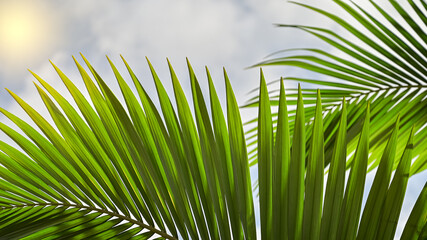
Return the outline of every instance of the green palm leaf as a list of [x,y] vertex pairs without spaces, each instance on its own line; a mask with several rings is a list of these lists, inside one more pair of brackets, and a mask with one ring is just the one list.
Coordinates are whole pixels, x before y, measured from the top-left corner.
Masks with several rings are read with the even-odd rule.
[[[93,77],[75,60],[90,97],[92,105],[67,77],[54,65],[56,71],[68,89],[81,113],[77,112],[65,98],[40,77],[33,73],[41,85],[35,84],[53,120],[54,126],[15,94],[10,93],[32,119],[42,133],[5,110],[0,111],[28,136],[25,137],[1,122],[0,129],[19,145],[24,153],[3,142],[0,143],[1,181],[1,232],[9,238],[54,238],[72,236],[76,238],[103,238],[131,236],[144,239],[154,235],[169,239],[181,238],[218,238],[229,239],[235,237],[255,238],[255,225],[250,179],[242,126],[234,96],[228,82],[229,106],[229,126],[236,124],[229,135],[225,122],[214,87],[210,79],[211,97],[216,103],[211,105],[216,117],[212,126],[199,84],[189,64],[189,70],[192,84],[195,113],[195,122],[190,111],[190,107],[171,66],[170,71],[176,97],[177,111],[172,107],[170,99],[151,65],[151,69],[162,109],[157,108],[125,61],[138,93],[135,95],[113,64],[109,61],[122,92],[126,106],[122,104],[85,58],[83,58]],[[216,159],[228,159],[224,163]],[[214,133],[220,137],[215,141]],[[230,147],[228,141],[234,142]]]
[[[407,137],[414,125],[415,129],[413,158],[417,158],[411,165],[411,175],[421,172],[427,168],[427,130],[426,126],[427,92],[427,30],[425,10],[425,3],[409,0],[407,5],[396,1],[390,1],[388,6],[381,6],[373,1],[369,1],[375,11],[368,11],[352,2],[335,1],[349,17],[361,24],[357,27],[335,14],[305,4],[295,3],[330,19],[342,27],[352,38],[345,37],[326,28],[298,25],[277,25],[281,27],[297,28],[314,36],[343,54],[335,55],[320,49],[306,48],[284,50],[277,53],[286,53],[286,56],[268,59],[255,66],[286,66],[301,68],[325,76],[325,79],[311,79],[287,76],[283,78],[285,82],[305,82],[316,88],[322,88],[322,108],[324,117],[325,161],[325,166],[329,164],[333,151],[334,136],[340,119],[339,110],[343,96],[348,102],[348,133],[346,137],[348,144],[347,154],[353,153],[357,145],[358,130],[363,122],[363,108],[371,101],[371,129],[369,138],[370,150],[369,164],[371,170],[378,166],[383,151],[393,128],[393,123],[399,114],[401,116],[399,137]],[[315,89],[304,89],[302,93],[307,105],[306,119],[314,119]],[[295,98],[296,89],[288,89],[288,105],[296,105]],[[248,129],[248,145],[254,145],[256,141],[256,134],[251,134],[258,129]],[[271,91],[271,104],[276,106],[279,95],[276,91]],[[247,102],[246,107],[257,107],[258,97],[254,97]],[[397,142],[397,153],[402,154],[405,148],[404,142]],[[257,156],[255,150],[250,157],[251,165],[257,163]],[[290,111],[290,120],[295,119],[295,112]],[[312,139],[309,132],[307,140],[308,145]],[[293,122],[289,129],[293,131]],[[396,12],[392,17],[391,11]],[[391,10],[384,9],[390,6]],[[278,115],[273,113],[273,117]]]
[[[109,62],[119,84],[124,102],[120,101],[87,60],[83,58],[93,77],[75,60],[78,69],[85,84],[90,100],[54,65],[59,76],[67,87],[78,109],[40,77],[34,74],[39,83],[36,87],[53,120],[49,122],[27,103],[11,92],[13,96],[37,126],[37,129],[2,108],[2,113],[13,122],[22,133],[0,122],[0,127],[20,148],[16,148],[0,141],[0,239],[256,239],[256,221],[247,150],[239,108],[226,73],[224,75],[227,94],[227,118],[223,112],[208,70],[209,107],[192,67],[188,62],[194,114],[171,65],[169,64],[175,99],[171,99],[150,63],[159,103],[158,108],[125,61],[136,90],[135,94],[111,61]],[[325,194],[323,188],[325,151],[321,93],[317,90],[314,122],[306,120],[301,88],[298,92],[295,131],[290,139],[287,104],[283,81],[280,90],[278,127],[274,130],[271,114],[271,104],[264,76],[261,71],[258,143],[260,161],[258,165],[261,235],[262,239],[305,239],[362,238],[369,236],[389,238],[394,236],[409,175],[409,166],[414,150],[414,127],[410,133],[402,158],[398,154],[395,162],[399,122],[393,124],[393,132],[382,158],[366,207],[362,210],[362,199],[369,152],[368,138],[371,127],[369,107],[361,110],[364,119],[355,155],[350,162],[350,175],[347,185],[345,181],[347,106],[344,100],[334,146]],[[425,231],[426,193],[424,188],[412,212],[404,231],[404,236],[413,238],[422,237]],[[308,161],[306,162],[306,132],[314,136],[308,147]],[[399,164],[389,187],[393,162]]]
[[[394,123],[394,129],[388,145],[382,155],[380,166],[375,177],[374,186],[369,193],[367,205],[362,210],[362,198],[364,194],[369,148],[368,142],[370,129],[370,105],[366,108],[355,154],[350,161],[350,173],[347,183],[345,177],[346,145],[347,105],[344,101],[333,152],[325,194],[323,191],[323,178],[324,174],[322,158],[324,154],[323,143],[321,105],[321,97],[319,92],[317,100],[315,119],[306,126],[302,120],[305,112],[303,105],[301,90],[299,90],[297,113],[291,153],[287,151],[289,132],[282,131],[288,127],[283,121],[287,116],[285,92],[283,83],[281,83],[279,108],[279,124],[275,132],[276,140],[275,144],[282,144],[282,138],[284,142],[283,154],[274,154],[277,149],[271,146],[273,158],[269,158],[268,144],[273,123],[268,119],[270,106],[266,84],[262,75],[261,79],[259,111],[258,152],[259,157],[258,172],[264,171],[259,178],[259,182],[261,233],[262,239],[366,239],[365,236],[382,237],[389,239],[394,236],[401,207],[409,175],[409,165],[413,148],[413,128],[401,159],[398,154],[398,166],[390,186],[390,178],[392,171],[392,165],[395,160],[399,120]],[[421,193],[411,216],[411,222],[407,222],[408,235],[413,234],[414,238],[420,236],[421,230],[426,224],[425,219],[427,202],[423,201],[424,194]],[[314,136],[309,147],[309,156],[305,167],[305,130],[309,131]],[[275,156],[281,156],[281,161],[283,174],[279,178],[276,173],[276,166],[281,166],[276,162]],[[272,196],[283,196],[280,192],[285,192],[284,197],[269,199],[261,194],[271,194],[267,191],[272,191]],[[277,188],[279,183],[288,182],[287,187]],[[368,225],[374,227],[362,231],[362,227]],[[272,181],[272,185],[265,184],[266,179]],[[289,173],[283,170],[289,166]],[[364,218],[359,223],[362,213]],[[265,167],[269,164],[274,167]],[[415,213],[417,209],[421,214]]]

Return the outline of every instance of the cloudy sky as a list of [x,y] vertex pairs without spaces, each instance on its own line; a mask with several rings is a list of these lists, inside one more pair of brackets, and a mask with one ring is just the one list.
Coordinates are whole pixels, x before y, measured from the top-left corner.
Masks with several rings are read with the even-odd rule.
[[[262,60],[266,55],[284,48],[317,44],[313,37],[296,30],[275,28],[272,23],[281,23],[330,24],[326,19],[299,7],[281,0],[268,0],[261,3],[255,0],[227,1],[187,0],[171,1],[167,0],[121,1],[114,0],[94,1],[77,0],[73,1],[31,0],[0,0],[0,13],[2,26],[15,29],[12,34],[6,30],[11,37],[0,41],[0,89],[6,87],[17,92],[33,92],[32,78],[26,70],[28,68],[54,83],[58,81],[49,65],[48,58],[67,73],[72,74],[76,71],[71,56],[78,56],[81,51],[103,75],[111,74],[104,55],[108,55],[119,65],[119,54],[122,54],[141,77],[149,78],[145,57],[147,56],[159,72],[166,69],[167,56],[183,78],[187,77],[185,69],[185,60],[187,56],[202,77],[204,65],[209,67],[218,82],[222,82],[222,67],[226,68],[236,89],[240,101],[244,103],[244,95],[258,84],[258,69],[245,70],[245,68]],[[283,69],[272,69],[266,69],[268,79],[276,78],[283,74]],[[8,104],[8,94],[4,91],[0,91],[0,100]],[[339,10],[334,5],[325,1],[321,4],[331,9]],[[289,69],[288,75],[297,70]]]
[[[83,86],[71,56],[75,56],[80,61],[79,53],[84,54],[105,80],[115,88],[114,78],[105,57],[107,54],[122,70],[119,54],[123,55],[148,89],[153,87],[145,57],[149,58],[167,85],[168,77],[166,58],[170,60],[188,93],[188,86],[185,57],[188,57],[202,83],[205,77],[204,66],[208,66],[212,74],[220,95],[224,96],[222,72],[222,67],[226,68],[240,104],[244,103],[248,98],[247,93],[258,85],[259,77],[259,69],[244,69],[261,60],[270,53],[286,48],[317,46],[327,48],[312,37],[299,31],[274,27],[272,23],[304,24],[328,27],[341,33],[346,34],[335,25],[323,17],[290,3],[280,0],[211,0],[108,0],[98,1],[76,0],[0,0],[0,106],[24,118],[26,117],[3,88],[10,89],[29,102],[40,112],[45,112],[33,83],[33,78],[26,69],[32,70],[58,89],[64,89],[49,63],[49,59],[62,69],[79,86]],[[401,220],[406,219],[418,193],[427,178],[426,174],[411,178]],[[264,69],[267,79],[274,80],[283,75],[290,76],[303,73],[299,70],[290,68],[271,67]],[[329,0],[316,1],[316,5],[338,14],[342,11]],[[252,112],[242,114],[245,118],[249,118]],[[399,224],[398,233],[404,227]],[[7,122],[1,115],[0,121]],[[366,1],[361,1],[361,5],[366,5]],[[0,135],[3,141],[5,135]]]

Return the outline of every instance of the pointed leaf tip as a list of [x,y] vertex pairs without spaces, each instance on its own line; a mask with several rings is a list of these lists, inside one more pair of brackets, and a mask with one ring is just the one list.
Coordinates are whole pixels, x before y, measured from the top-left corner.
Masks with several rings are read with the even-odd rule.
[[261,67],[260,70],[260,82],[261,84],[265,84],[266,86],[265,79],[263,72]]
[[15,95],[10,89],[6,88],[4,89],[7,91],[9,91],[7,92],[13,96],[14,95]]
[[27,69],[33,76],[37,78],[38,75],[29,69]]
[[78,62],[74,55],[72,55],[72,57],[75,63],[79,63]]

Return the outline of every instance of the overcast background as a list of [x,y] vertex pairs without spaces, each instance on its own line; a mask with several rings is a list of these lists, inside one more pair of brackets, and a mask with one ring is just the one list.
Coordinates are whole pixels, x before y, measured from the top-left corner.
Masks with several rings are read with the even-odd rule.
[[[189,58],[204,89],[206,90],[204,66],[208,66],[213,76],[218,91],[223,100],[225,92],[223,86],[222,67],[226,67],[240,105],[248,99],[248,92],[259,85],[259,69],[244,69],[262,60],[270,53],[286,48],[303,47],[321,47],[328,50],[328,46],[322,45],[319,41],[307,34],[296,30],[273,27],[273,23],[304,24],[327,27],[343,34],[347,34],[325,18],[294,4],[279,0],[236,0],[232,1],[182,0],[169,1],[163,0],[105,0],[101,1],[71,0],[56,1],[52,0],[33,0],[29,1],[11,0],[0,0],[0,13],[7,13],[12,16],[23,14],[34,17],[29,23],[32,31],[31,37],[26,36],[19,47],[12,47],[0,41],[0,106],[23,118],[28,119],[23,112],[4,89],[6,87],[16,93],[46,116],[46,112],[33,84],[33,77],[25,70],[29,68],[67,96],[65,89],[48,61],[50,59],[58,66],[79,86],[83,85],[71,57],[73,55],[80,61],[79,52],[83,53],[96,69],[113,88],[117,89],[114,78],[104,55],[108,55],[119,68],[123,70],[119,55],[123,55],[147,89],[153,89],[153,85],[145,59],[147,55],[165,84],[170,85],[166,57],[170,59],[187,93],[189,86],[185,57]],[[419,193],[427,178],[425,172],[410,179],[407,194],[401,216],[401,222],[406,220]],[[263,70],[267,79],[271,81],[283,76],[294,76],[298,74],[309,74],[297,69],[278,67],[268,67]],[[315,5],[339,15],[342,13],[331,0],[316,1]],[[0,17],[0,26],[13,23],[13,17],[8,19]],[[246,121],[253,115],[253,111],[244,111],[243,116]],[[367,191],[372,181],[373,174],[369,174],[367,184]],[[397,237],[404,226],[399,223]],[[0,116],[0,122],[8,122],[4,117]],[[366,5],[367,1],[360,1],[361,5]],[[7,139],[4,135],[0,135],[1,140]]]

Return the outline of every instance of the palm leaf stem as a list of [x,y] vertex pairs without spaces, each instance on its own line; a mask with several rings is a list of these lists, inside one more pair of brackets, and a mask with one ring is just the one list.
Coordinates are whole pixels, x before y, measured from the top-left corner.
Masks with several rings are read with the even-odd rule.
[[[369,95],[369,94],[373,93],[377,93],[381,91],[388,91],[394,89],[398,90],[403,89],[408,89],[415,88],[420,89],[424,88],[427,89],[427,85],[421,85],[417,86],[402,86],[385,88],[381,88],[362,93],[357,93],[353,95],[348,95],[350,96],[346,97],[346,101],[350,102],[354,99],[360,98],[360,97]],[[342,102],[338,102],[338,99],[336,104],[331,104],[325,107],[323,111],[324,114],[332,110],[336,107],[338,107],[342,105]]]
[[[407,85],[405,86],[401,86],[382,88],[375,89],[364,92],[356,93],[351,93],[350,92],[348,96],[345,96],[346,100],[346,102],[352,102],[352,100],[359,98],[363,96],[368,96],[373,93],[377,93],[381,91],[385,91],[405,89],[409,90],[410,89],[427,89],[427,85]],[[332,102],[326,106],[323,106],[323,115],[328,114],[337,107],[340,107],[342,104],[342,100],[337,98],[337,99],[336,103]],[[255,130],[256,129],[250,129],[245,132],[246,136],[248,134],[247,140],[249,140],[254,137],[256,137],[256,133],[255,135],[248,135],[251,132]],[[255,103],[257,103],[258,99],[254,102],[248,103],[240,107],[242,108],[251,107],[248,105],[251,105]],[[257,120],[257,118],[253,119],[252,119],[244,124],[245,125],[251,124]],[[289,115],[292,121],[292,119],[295,115],[294,111],[290,111]],[[272,117],[277,117],[277,113],[272,113]],[[309,122],[310,124],[314,118],[314,115]],[[272,97],[271,100],[273,103],[275,97]],[[273,124],[277,123],[275,122],[277,121],[273,120]],[[287,93],[288,98],[289,97],[290,93]],[[291,125],[291,129],[293,128]]]
[[[368,96],[368,95],[373,93],[377,93],[381,91],[387,91],[395,89],[396,90],[404,89],[408,89],[415,88],[420,89],[424,88],[427,89],[427,85],[412,85],[410,86],[400,86],[396,87],[380,88],[375,90],[371,90],[367,92],[361,93],[357,93],[353,95],[346,96],[346,101],[350,102],[355,99],[359,98],[363,96]],[[328,113],[332,110],[342,105],[342,102],[338,102],[338,99],[336,104],[333,103],[325,107],[323,111],[323,114]]]
[[357,97],[362,95],[366,95],[368,94],[377,92],[381,91],[398,90],[402,89],[406,89],[419,88],[417,89],[427,88],[427,85],[407,85],[403,86],[390,87],[384,88],[378,88],[374,90],[370,90],[366,92],[362,93],[357,93],[359,94],[353,96]]
[[[378,88],[369,90],[362,92],[350,92],[349,91],[348,96],[345,96],[349,103],[350,101],[354,99],[358,98],[362,96],[368,96],[368,95],[373,93],[377,93],[381,91],[387,91],[404,89],[408,90],[413,89],[427,89],[427,85],[406,85],[404,86],[397,86],[382,88]],[[326,106],[323,111],[325,113],[338,106],[341,106],[342,103],[341,98],[337,99],[337,103],[331,103]],[[257,96],[253,98],[252,97],[253,102],[248,102],[244,105],[240,107],[242,108],[252,107],[253,104],[257,104],[258,102],[258,96]],[[244,123],[246,125],[250,124],[256,121],[257,120],[256,118]],[[278,98],[278,95],[276,96],[271,97],[271,101],[275,103],[275,98]],[[251,129],[247,131],[246,130],[245,134],[249,133],[249,132],[254,130],[252,129]],[[288,97],[295,94],[286,93]],[[272,113],[273,117],[277,116],[277,113]],[[309,89],[304,89],[303,92],[306,91],[311,90]],[[270,83],[271,84],[275,82],[277,82],[280,80],[277,80]],[[277,91],[272,91],[268,93],[270,94]],[[288,78],[282,78],[285,80]],[[294,90],[296,89],[292,89],[290,90]],[[255,90],[259,88],[254,89]],[[333,99],[332,97],[331,100]]]
[[125,220],[133,224],[137,225],[154,233],[157,234],[166,239],[175,240],[179,239],[164,232],[142,222],[120,214],[103,209],[101,209],[94,207],[81,205],[77,204],[55,203],[35,203],[33,204],[24,204],[16,205],[5,207],[1,207],[0,210],[10,209],[15,208],[34,207],[43,206],[69,207],[74,208],[84,209],[101,213],[116,217],[120,219]]

